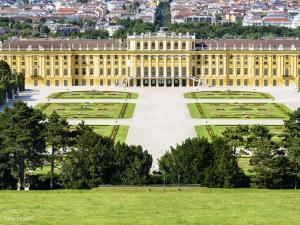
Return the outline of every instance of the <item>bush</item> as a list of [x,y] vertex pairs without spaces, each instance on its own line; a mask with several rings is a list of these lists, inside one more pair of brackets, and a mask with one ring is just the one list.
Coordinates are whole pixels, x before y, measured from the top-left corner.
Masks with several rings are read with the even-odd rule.
[[[32,174],[27,177],[27,180],[30,186],[30,190],[50,190],[50,175],[48,174]],[[53,178],[54,184],[54,189],[61,189],[62,187],[60,180],[60,175],[55,173],[54,174]]]

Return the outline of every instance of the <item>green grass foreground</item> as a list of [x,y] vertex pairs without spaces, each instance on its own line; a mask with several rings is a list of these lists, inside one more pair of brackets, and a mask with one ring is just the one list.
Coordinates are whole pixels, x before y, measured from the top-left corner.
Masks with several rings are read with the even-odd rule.
[[184,94],[184,97],[190,99],[274,99],[272,98],[274,97],[267,93],[258,92],[242,91],[203,91],[199,92],[189,92]]
[[99,91],[93,90],[95,91],[78,91],[62,92],[54,93],[47,97],[50,99],[137,99],[139,94],[130,92],[114,91]]
[[184,188],[179,192],[174,188],[168,188],[164,193],[162,188],[155,188],[150,191],[146,188],[102,188],[95,190],[71,190],[49,191],[31,191],[27,192],[5,191],[0,191],[0,224],[45,225],[79,225],[102,224],[106,225],[111,224],[140,224],[159,225],[194,224],[213,225],[217,224],[228,225],[240,225],[244,224],[259,225],[267,224],[296,225],[300,224],[300,216],[299,212],[300,202],[300,191],[288,190],[231,189]]
[[188,108],[192,117],[195,118],[202,118],[219,119],[223,118],[224,119],[228,118],[251,119],[267,118],[270,119],[288,119],[288,114],[292,111],[283,104],[273,103],[189,103]]
[[46,115],[50,115],[54,111],[64,118],[76,119],[87,118],[132,118],[135,107],[135,104],[131,103],[39,103],[36,107],[42,110]]

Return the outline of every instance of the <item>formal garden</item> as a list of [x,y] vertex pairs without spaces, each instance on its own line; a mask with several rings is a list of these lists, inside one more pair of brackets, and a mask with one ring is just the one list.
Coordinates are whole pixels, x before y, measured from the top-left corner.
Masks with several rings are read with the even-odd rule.
[[129,127],[128,126],[118,125],[90,125],[89,127],[93,129],[94,132],[102,136],[109,137],[116,142],[124,143],[126,139]]
[[93,90],[91,91],[76,91],[62,92],[54,93],[47,97],[50,99],[137,99],[139,94],[131,92],[113,91],[101,91]]
[[184,94],[184,97],[190,99],[274,99],[272,98],[274,97],[267,93],[258,92],[244,91],[232,91],[229,90],[225,91],[209,91],[193,92],[189,92]]
[[131,103],[85,103],[41,103],[36,106],[37,109],[41,109],[46,115],[50,115],[54,111],[60,115],[65,118],[73,119],[94,118],[106,118],[111,119],[126,118],[132,118],[135,107],[135,104]]
[[262,118],[277,119],[286,119],[291,110],[282,104],[276,103],[189,103],[188,108],[192,117],[195,118],[202,118],[217,119],[226,118],[247,119],[258,119]]
[[[195,127],[196,131],[198,137],[204,137],[209,139],[210,140],[215,136],[221,136],[224,131],[228,128],[234,128],[237,126],[231,125],[200,125]],[[275,141],[279,141],[280,139],[280,135],[282,134],[283,130],[283,126],[279,125],[266,125],[268,126],[263,126],[269,129],[273,136],[273,140]]]

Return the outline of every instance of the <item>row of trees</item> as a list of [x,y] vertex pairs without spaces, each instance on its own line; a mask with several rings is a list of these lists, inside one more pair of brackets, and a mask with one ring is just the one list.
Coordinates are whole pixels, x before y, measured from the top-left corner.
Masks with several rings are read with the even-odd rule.
[[[118,143],[115,145],[113,141],[107,137],[103,137],[97,134],[89,127],[83,123],[79,125],[74,129],[70,128],[69,124],[55,112],[48,118],[39,110],[28,106],[24,102],[16,101],[12,108],[7,108],[0,115],[0,188],[15,188],[18,182],[20,190],[24,189],[28,182],[33,186],[30,175],[31,171],[49,164],[51,169],[44,179],[48,182],[48,188],[62,187],[69,188],[92,188],[104,184],[132,184],[139,185],[148,183],[150,178],[149,171],[152,164],[152,157],[139,146],[130,146]],[[55,174],[55,168],[59,168],[60,174]]]
[[14,95],[18,94],[19,91],[24,91],[25,89],[25,77],[22,73],[16,74],[11,71],[10,67],[5,61],[1,60],[0,61],[0,105],[4,104],[7,100],[8,99],[10,99],[14,98]]
[[[196,138],[192,139],[188,139],[180,145],[168,152],[159,160],[159,174],[165,177],[167,183],[174,183],[181,178],[181,182],[187,184],[199,184],[210,187],[248,187],[250,186],[260,188],[297,188],[300,178],[300,109],[291,114],[289,119],[285,121],[284,130],[279,139],[273,137],[273,135],[267,127],[258,125],[250,127],[246,125],[226,129],[223,133],[221,137],[213,137],[210,143],[207,139],[203,139]],[[252,168],[247,176],[244,173],[238,166],[238,157],[242,154],[250,154],[250,164]]]

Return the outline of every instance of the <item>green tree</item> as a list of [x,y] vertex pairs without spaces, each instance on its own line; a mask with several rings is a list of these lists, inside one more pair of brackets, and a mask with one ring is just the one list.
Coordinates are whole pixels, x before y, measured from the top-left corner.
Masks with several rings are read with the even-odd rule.
[[205,169],[211,164],[212,158],[212,154],[211,147],[207,139],[201,138],[186,139],[181,145],[177,145],[176,148],[171,147],[170,151],[166,152],[158,161],[159,169],[161,173],[165,173],[166,178],[166,182],[171,183],[176,183],[179,175],[182,183],[189,184],[203,184],[205,179]]
[[45,153],[45,139],[43,134],[45,127],[45,117],[42,112],[29,106],[25,103],[20,101],[14,102],[14,103],[12,108],[5,108],[4,112],[0,114],[0,128],[1,132],[0,134],[2,142],[1,145],[1,151],[9,155],[9,162],[12,166],[12,170],[17,172],[16,176],[18,179],[21,191],[25,186],[25,173],[26,169],[35,169],[36,167],[41,165],[42,159]]
[[67,153],[64,160],[62,164],[61,172],[61,176],[63,184],[66,188],[93,188],[101,184],[110,183],[112,175],[114,172],[114,167],[113,163],[114,161],[113,150],[114,142],[109,138],[100,136],[93,131],[85,125],[80,126],[75,146]]
[[63,158],[61,158],[65,153],[65,151],[67,147],[70,143],[70,130],[69,132],[70,127],[67,121],[59,116],[55,111],[49,116],[47,123],[46,124],[46,135],[47,143],[51,148],[51,152],[49,158],[51,167],[50,172],[50,188],[53,189],[54,185],[53,181],[55,165],[56,161],[59,161]]
[[297,189],[299,180],[300,178],[300,110],[298,107],[298,109],[289,115],[289,119],[285,121],[284,125],[283,140],[283,144],[287,151],[287,157],[288,157],[291,164],[291,169],[293,173],[294,179],[294,188]]
[[117,143],[114,148],[115,148],[115,165],[116,171],[114,175],[114,183],[120,184],[135,185],[141,185],[149,183],[150,177],[149,172],[152,165],[152,156],[148,152],[143,150],[141,146],[129,146],[124,143],[123,144]]

